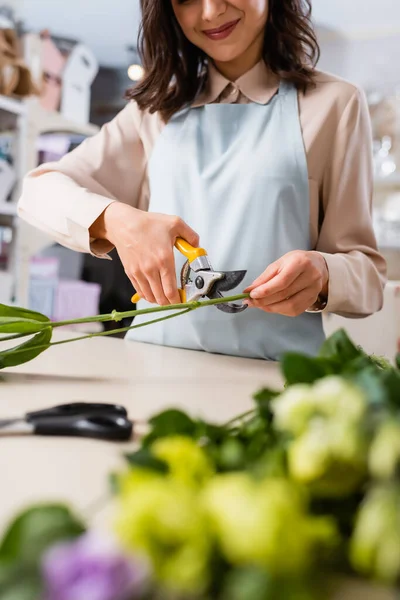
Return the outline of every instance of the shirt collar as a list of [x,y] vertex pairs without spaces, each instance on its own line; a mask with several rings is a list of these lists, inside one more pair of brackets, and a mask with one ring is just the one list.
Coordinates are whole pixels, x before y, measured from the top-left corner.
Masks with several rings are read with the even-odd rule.
[[265,63],[262,59],[251,69],[234,82],[232,82],[219,72],[211,60],[208,66],[205,84],[192,105],[193,107],[197,107],[217,101],[220,96],[227,86],[233,84],[249,101],[264,105],[268,103],[279,87],[279,78],[269,70]]

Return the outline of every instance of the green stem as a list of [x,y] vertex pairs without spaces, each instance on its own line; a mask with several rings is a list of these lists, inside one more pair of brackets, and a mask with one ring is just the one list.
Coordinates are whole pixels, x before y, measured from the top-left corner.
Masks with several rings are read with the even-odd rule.
[[[128,327],[107,331],[99,332],[95,333],[59,341],[47,344],[37,345],[31,347],[30,350],[44,350],[52,346],[55,346],[65,344],[76,341],[88,339],[96,337],[103,337],[126,332],[132,329],[134,329],[157,323],[171,319],[187,313],[191,312],[192,308],[188,308],[175,314],[145,322],[137,325],[132,325]],[[25,351],[24,349],[20,350],[16,349],[18,350],[13,350],[13,354],[17,354]]]
[[32,333],[26,332],[4,336],[0,336],[0,342],[3,342],[10,341],[24,337],[31,335],[33,335],[40,332],[40,330],[36,330],[38,331],[30,332]]
[[[105,322],[114,320],[116,322],[120,321],[125,318],[132,318],[136,316],[161,312],[174,310],[175,312],[171,315],[124,328],[121,328],[110,331],[94,333],[44,345],[31,346],[29,350],[44,350],[52,346],[90,338],[111,335],[118,333],[122,333],[130,330],[167,320],[192,311],[205,306],[211,306],[224,303],[232,302],[243,299],[248,298],[250,294],[241,294],[234,296],[186,303],[164,306],[157,306],[146,309],[123,312],[119,313],[115,311],[108,315],[98,315],[98,316],[65,321],[55,322],[50,321],[42,323],[36,322],[39,327],[35,332],[20,333],[0,338],[0,342],[11,340],[36,334],[47,328],[55,329],[54,328],[63,326],[96,322]],[[18,349],[18,347],[10,350],[15,354],[22,352],[26,352],[26,349]]]
[[234,296],[208,300],[200,302],[193,302],[163,306],[156,306],[146,309],[138,309],[130,311],[122,312],[113,311],[112,313],[90,317],[54,322],[49,321],[39,322],[31,321],[39,327],[35,332],[25,332],[4,336],[0,336],[0,342],[10,341],[31,335],[40,331],[48,327],[56,328],[70,325],[114,321],[119,322],[126,318],[131,318],[142,315],[174,310],[180,310],[184,309],[193,310],[205,306],[210,306],[223,303],[232,302],[239,300],[248,298],[250,294],[242,294]]
[[[126,332],[130,330],[161,322],[191,312],[191,308],[175,313],[175,314],[145,322],[137,325],[133,325],[123,328],[121,328],[104,332],[99,332],[78,337],[51,343],[50,342],[50,346],[54,346],[76,341],[87,339],[95,337],[102,337]],[[40,348],[38,346],[34,348]]]
[[[126,318],[132,318],[141,315],[167,311],[187,309],[192,310],[205,306],[210,306],[218,304],[232,302],[244,299],[249,298],[249,294],[241,294],[233,296],[202,301],[192,301],[192,302],[163,306],[157,306],[146,309],[138,309],[130,311],[122,312],[113,311],[111,314],[99,315],[97,316],[50,323],[51,327],[55,328],[75,324],[82,324],[86,323],[114,321],[118,322]],[[45,322],[43,325],[46,326]]]
[[234,424],[238,421],[240,421],[247,417],[252,415],[256,413],[256,411],[255,409],[251,409],[235,417],[227,422],[224,426],[225,428],[229,427]]

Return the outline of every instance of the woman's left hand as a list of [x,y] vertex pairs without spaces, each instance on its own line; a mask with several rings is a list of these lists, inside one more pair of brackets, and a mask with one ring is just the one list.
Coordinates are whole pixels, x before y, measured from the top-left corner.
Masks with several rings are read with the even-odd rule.
[[319,295],[328,296],[328,290],[329,274],[327,265],[322,255],[314,251],[291,251],[273,263],[249,286],[243,291],[250,294],[250,298],[244,301],[251,307],[258,308],[266,312],[279,314],[292,317],[298,316],[307,310],[316,302]]

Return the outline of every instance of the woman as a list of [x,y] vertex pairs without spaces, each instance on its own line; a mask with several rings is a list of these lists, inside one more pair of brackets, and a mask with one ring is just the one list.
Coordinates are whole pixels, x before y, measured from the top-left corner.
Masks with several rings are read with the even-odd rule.
[[352,84],[314,69],[319,50],[310,22],[311,3],[297,0],[143,0],[142,52],[146,76],[130,93],[131,101],[111,123],[59,162],[41,166],[27,176],[19,206],[19,216],[47,232],[64,246],[104,258],[114,246],[134,287],[146,302],[164,305],[179,302],[177,274],[182,264],[175,264],[173,247],[177,236],[206,249],[216,270],[248,269],[244,287],[250,293],[249,310],[229,316],[214,308],[201,309],[177,319],[129,332],[129,339],[240,356],[277,360],[287,350],[315,354],[323,341],[322,310],[350,317],[362,317],[380,310],[382,303],[386,264],[377,250],[371,220],[371,134],[368,110],[363,93]]

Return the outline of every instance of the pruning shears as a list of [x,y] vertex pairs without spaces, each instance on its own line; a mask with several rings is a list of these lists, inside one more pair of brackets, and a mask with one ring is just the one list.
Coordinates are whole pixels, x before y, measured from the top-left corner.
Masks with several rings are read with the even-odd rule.
[[[192,246],[185,240],[181,238],[177,238],[175,246],[187,259],[181,270],[181,286],[179,292],[182,303],[197,301],[205,297],[212,299],[224,298],[222,292],[226,292],[233,289],[242,282],[246,274],[247,270],[229,271],[215,271],[211,264],[207,253],[204,248],[196,248]],[[244,303],[227,302],[225,303],[214,304],[216,308],[227,313],[238,313],[243,311],[248,307]],[[139,294],[135,294],[131,300],[135,305],[140,299]]]
[[27,434],[43,436],[66,436],[91,438],[103,440],[127,441],[132,437],[134,423],[128,419],[127,411],[124,406],[109,404],[80,402],[55,406],[41,410],[34,411],[15,417],[0,420],[0,437],[6,435]]

